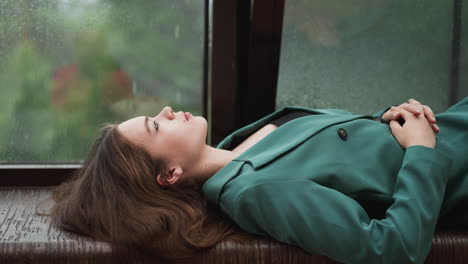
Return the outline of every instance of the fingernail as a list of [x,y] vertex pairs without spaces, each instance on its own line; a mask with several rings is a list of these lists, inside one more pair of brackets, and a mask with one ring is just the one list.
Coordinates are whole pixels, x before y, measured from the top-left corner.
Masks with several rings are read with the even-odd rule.
[[393,113],[392,117],[393,115],[393,118],[396,118],[398,115],[398,113]]
[[436,119],[433,115],[432,120],[435,121],[436,121]]

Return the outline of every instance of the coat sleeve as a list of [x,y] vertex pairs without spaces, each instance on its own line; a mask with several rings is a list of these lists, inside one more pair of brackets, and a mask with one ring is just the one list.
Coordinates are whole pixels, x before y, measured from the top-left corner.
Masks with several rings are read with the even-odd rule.
[[234,219],[246,231],[270,236],[280,241],[298,246],[310,252],[324,255],[344,263],[423,263],[430,250],[434,232],[447,181],[447,173],[452,161],[436,150],[421,146],[413,146],[407,149],[402,166],[398,174],[394,191],[394,203],[387,209],[385,219],[370,219],[363,208],[354,200],[342,193],[308,180],[296,180],[264,183],[251,187],[238,196]]

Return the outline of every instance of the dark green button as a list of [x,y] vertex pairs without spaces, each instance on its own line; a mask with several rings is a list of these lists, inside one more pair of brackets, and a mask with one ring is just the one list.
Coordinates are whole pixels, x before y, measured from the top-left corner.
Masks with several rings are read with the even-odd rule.
[[345,129],[341,128],[337,131],[339,137],[343,140],[346,141],[347,139],[347,133]]

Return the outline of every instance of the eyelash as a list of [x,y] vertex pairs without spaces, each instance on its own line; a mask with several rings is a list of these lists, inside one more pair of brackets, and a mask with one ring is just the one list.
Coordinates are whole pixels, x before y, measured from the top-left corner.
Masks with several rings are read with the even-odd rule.
[[156,131],[158,131],[159,125],[155,120],[153,123],[155,127]]

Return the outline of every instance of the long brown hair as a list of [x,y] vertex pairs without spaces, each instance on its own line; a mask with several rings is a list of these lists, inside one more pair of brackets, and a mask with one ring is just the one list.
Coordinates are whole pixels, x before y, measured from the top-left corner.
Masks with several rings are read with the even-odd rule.
[[147,153],[144,149],[129,142],[118,131],[116,125],[106,125],[101,130],[82,168],[54,190],[51,198],[56,202],[50,212],[53,224],[58,228],[92,237],[98,240],[110,242],[113,248],[135,248],[139,250],[149,251],[167,259],[188,258],[200,249],[210,248],[234,232],[237,228],[230,222],[208,207],[199,190],[180,186],[160,186],[156,180],[156,175],[165,171],[164,164]]

